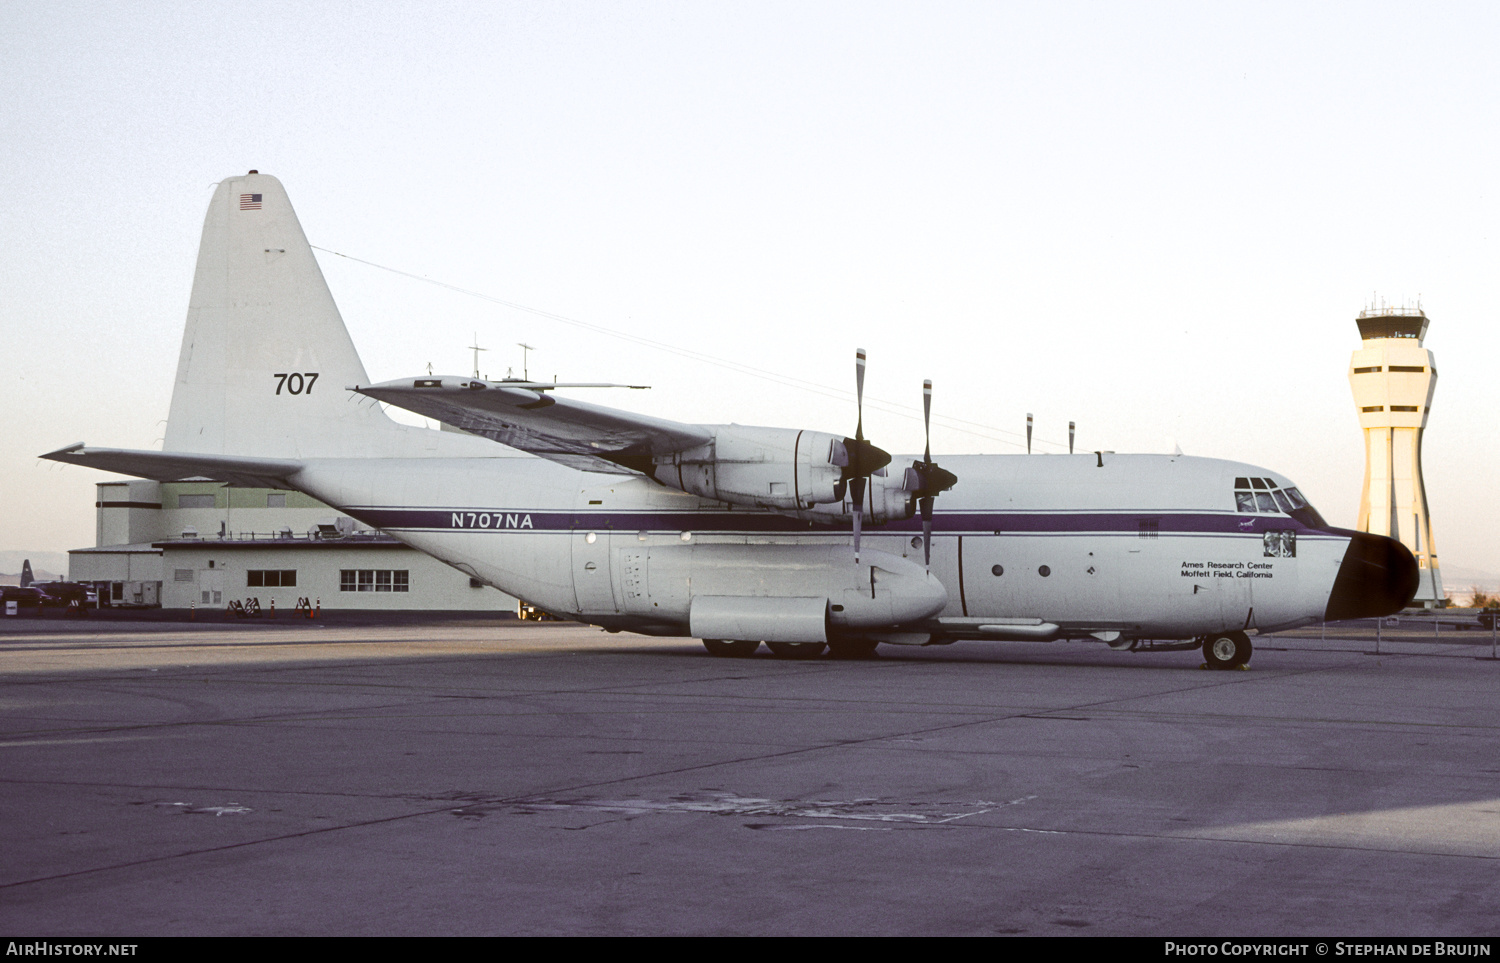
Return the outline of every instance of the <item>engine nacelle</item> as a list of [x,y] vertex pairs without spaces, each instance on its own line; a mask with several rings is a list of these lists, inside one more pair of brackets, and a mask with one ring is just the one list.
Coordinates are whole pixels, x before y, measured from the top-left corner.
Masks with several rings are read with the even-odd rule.
[[845,494],[839,480],[849,459],[843,437],[827,433],[801,430],[730,425],[712,427],[713,440],[707,444],[653,459],[653,478],[668,487],[737,505],[786,511],[798,511],[840,501]]
[[[870,476],[866,491],[864,506],[864,524],[875,525],[912,518],[916,509],[916,499],[907,487],[908,481],[905,475],[883,470]],[[798,518],[830,524],[849,524],[853,516],[852,499],[846,491],[843,498],[836,502],[814,505],[807,509],[792,513]]]

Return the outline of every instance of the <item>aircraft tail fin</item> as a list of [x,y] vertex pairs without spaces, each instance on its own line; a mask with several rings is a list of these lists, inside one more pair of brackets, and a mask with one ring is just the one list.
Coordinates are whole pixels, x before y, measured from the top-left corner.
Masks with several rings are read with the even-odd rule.
[[346,386],[368,383],[367,375],[285,191],[277,178],[252,171],[219,183],[206,215],[165,437],[166,451],[270,457],[332,456],[380,453],[404,433],[378,406],[345,390]]

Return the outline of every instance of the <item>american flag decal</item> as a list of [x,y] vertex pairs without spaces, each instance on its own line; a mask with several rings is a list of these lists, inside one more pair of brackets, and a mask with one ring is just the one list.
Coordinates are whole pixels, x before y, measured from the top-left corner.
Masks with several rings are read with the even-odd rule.
[[262,194],[241,194],[239,209],[243,211],[248,210],[258,210],[262,209]]

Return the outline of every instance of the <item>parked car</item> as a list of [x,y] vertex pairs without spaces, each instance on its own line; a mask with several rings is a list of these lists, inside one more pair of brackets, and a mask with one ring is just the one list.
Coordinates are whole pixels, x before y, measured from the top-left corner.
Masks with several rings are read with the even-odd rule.
[[89,606],[90,588],[80,583],[64,581],[40,581],[32,583],[32,587],[40,589],[49,598],[44,604],[50,607],[66,607],[75,600],[82,609]]
[[9,603],[15,602],[19,614],[29,609],[33,615],[40,615],[45,605],[50,604],[51,598],[40,589],[34,585],[25,587],[17,586],[0,586],[0,616],[9,608]]
[[1479,613],[1477,617],[1481,625],[1486,628],[1493,630],[1496,626],[1497,621],[1500,621],[1500,610],[1491,610],[1487,609]]

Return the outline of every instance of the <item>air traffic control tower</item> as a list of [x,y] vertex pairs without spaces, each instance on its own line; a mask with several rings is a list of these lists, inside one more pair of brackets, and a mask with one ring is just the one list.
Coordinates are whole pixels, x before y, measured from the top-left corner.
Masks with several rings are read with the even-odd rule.
[[1420,580],[1414,601],[1429,607],[1442,604],[1444,597],[1421,467],[1421,444],[1437,379],[1433,353],[1422,345],[1430,321],[1420,309],[1368,308],[1356,318],[1363,345],[1352,354],[1349,377],[1365,440],[1366,468],[1357,525],[1360,530],[1399,539],[1411,551],[1418,561]]

